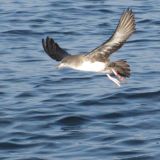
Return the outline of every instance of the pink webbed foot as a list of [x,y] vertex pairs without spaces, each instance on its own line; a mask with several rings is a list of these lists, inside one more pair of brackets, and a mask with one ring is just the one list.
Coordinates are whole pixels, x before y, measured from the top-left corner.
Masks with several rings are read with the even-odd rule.
[[112,70],[112,71],[114,74],[121,82],[125,80],[125,78],[121,76],[113,69]]

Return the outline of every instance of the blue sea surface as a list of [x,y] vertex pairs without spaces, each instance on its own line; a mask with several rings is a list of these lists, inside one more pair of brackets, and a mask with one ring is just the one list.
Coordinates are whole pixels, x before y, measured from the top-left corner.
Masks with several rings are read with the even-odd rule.
[[[0,8],[0,97],[0,160],[160,160],[160,5],[159,1],[153,0],[143,0],[139,1],[133,0],[114,1],[112,0],[81,0],[77,1],[71,0],[35,0],[25,1],[13,0],[1,1]],[[68,52],[72,54],[89,52],[110,37],[116,26],[123,11],[128,7],[132,8],[136,18],[136,31],[122,48],[111,56],[111,60],[122,59],[126,59],[131,66],[132,74],[125,84],[120,87],[118,87],[104,75],[85,72],[80,72],[72,70],[59,70],[56,68],[57,62],[49,58],[44,52],[41,42],[42,38],[51,37]]]

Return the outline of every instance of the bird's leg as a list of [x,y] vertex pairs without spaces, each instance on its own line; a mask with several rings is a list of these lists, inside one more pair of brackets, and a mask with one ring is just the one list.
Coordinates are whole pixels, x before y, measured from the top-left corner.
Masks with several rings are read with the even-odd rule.
[[125,79],[125,78],[121,76],[112,68],[113,69],[111,69],[114,74],[120,81],[124,81]]
[[121,85],[120,86],[120,81],[115,78],[112,77],[108,74],[106,74],[110,80],[111,80],[120,87]]

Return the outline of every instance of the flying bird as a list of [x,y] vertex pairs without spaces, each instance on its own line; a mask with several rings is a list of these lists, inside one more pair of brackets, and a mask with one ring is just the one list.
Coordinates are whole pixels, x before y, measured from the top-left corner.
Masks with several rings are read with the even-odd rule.
[[109,59],[110,55],[122,47],[122,46],[135,30],[135,18],[133,13],[131,9],[127,8],[122,14],[118,24],[114,32],[111,37],[102,44],[96,48],[89,52],[85,54],[72,55],[70,54],[59,46],[52,38],[48,37],[44,40],[43,38],[42,40],[42,44],[45,52],[53,59],[60,62],[58,66],[58,68],[69,68],[82,71],[96,72],[105,74],[112,81],[119,86],[121,85],[121,84],[125,79],[126,78],[130,77],[130,67],[127,61],[121,59],[113,62]]

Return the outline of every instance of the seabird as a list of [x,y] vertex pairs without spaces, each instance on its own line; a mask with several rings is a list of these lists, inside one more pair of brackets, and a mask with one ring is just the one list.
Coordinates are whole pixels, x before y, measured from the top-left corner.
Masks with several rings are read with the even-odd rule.
[[60,62],[58,66],[58,68],[71,68],[76,70],[85,71],[96,72],[106,74],[109,79],[119,86],[120,86],[121,82],[124,81],[125,78],[130,77],[130,67],[127,61],[121,59],[113,62],[110,61],[109,58],[111,54],[121,48],[122,46],[135,30],[135,20],[134,15],[131,9],[127,8],[122,14],[118,24],[114,32],[110,38],[102,44],[96,48],[89,52],[85,54],[72,55],[67,52],[58,45],[52,38],[48,37],[47,36],[46,40],[42,39],[42,44],[45,52],[53,59]]

